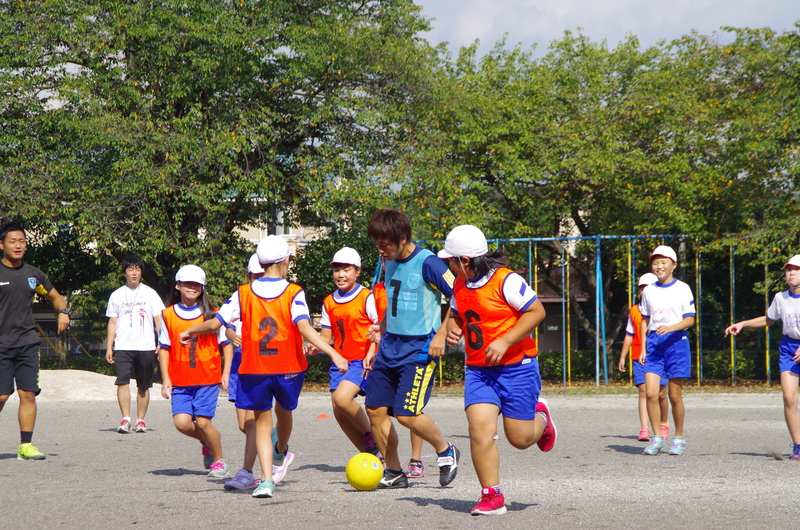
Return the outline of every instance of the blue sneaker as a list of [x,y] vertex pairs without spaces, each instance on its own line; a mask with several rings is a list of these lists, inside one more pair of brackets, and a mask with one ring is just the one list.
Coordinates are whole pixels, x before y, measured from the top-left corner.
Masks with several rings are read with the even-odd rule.
[[800,444],[794,444],[793,442],[792,447],[792,452],[789,458],[792,459],[796,459],[800,460]]
[[666,442],[662,437],[654,436],[651,441],[649,445],[643,450],[644,454],[649,455],[657,455],[660,450],[666,446]]
[[221,459],[212,463],[210,467],[210,471],[207,476],[213,478],[220,478],[225,477],[228,473],[229,469],[225,460]]
[[252,488],[256,486],[256,481],[252,472],[249,472],[244,469],[240,469],[236,473],[233,478],[227,481],[224,485],[224,489],[229,491],[236,490],[243,490]]
[[672,444],[668,454],[671,455],[682,455],[685,450],[686,442],[683,438],[673,437]]
[[274,490],[274,485],[271,479],[267,479],[260,482],[252,494],[252,497],[257,498],[271,498],[273,494]]

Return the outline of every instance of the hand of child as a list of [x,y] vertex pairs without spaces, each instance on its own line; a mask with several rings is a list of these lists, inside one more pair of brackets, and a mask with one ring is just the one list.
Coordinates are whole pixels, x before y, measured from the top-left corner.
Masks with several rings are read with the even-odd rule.
[[336,355],[331,357],[333,363],[341,373],[346,373],[348,370],[348,361],[338,353]]
[[497,339],[488,345],[485,350],[485,361],[489,366],[493,366],[497,365],[505,354],[509,346],[503,339]]
[[380,341],[380,324],[371,324],[367,336],[369,340],[373,343],[378,344]]
[[113,351],[112,349],[108,349],[107,351],[106,358],[107,362],[111,364],[115,364],[115,361],[113,357]]
[[626,360],[625,358],[621,358],[619,362],[618,368],[620,372],[626,372]]
[[234,347],[241,347],[242,345],[242,337],[238,335],[236,335],[234,339],[231,340],[231,344],[232,343]]
[[224,391],[228,391],[229,385],[229,378],[230,374],[228,373],[223,373],[222,375],[221,384],[222,388]]
[[186,331],[184,331],[180,333],[179,338],[181,344],[184,345],[190,344],[189,343],[191,339],[191,335]]
[[445,338],[437,334],[430,340],[428,355],[435,358],[444,355],[445,345]]
[[799,347],[792,358],[793,361],[796,362],[800,362],[800,347]]
[[165,379],[162,383],[161,390],[161,395],[166,399],[170,399],[172,387],[171,383],[169,379]]
[[366,355],[362,362],[362,368],[363,366],[362,375],[363,378],[367,378],[372,369],[374,363],[375,357],[375,352],[371,352]]
[[671,332],[672,331],[670,327],[671,326],[661,325],[654,331],[659,335],[663,335]]
[[741,331],[742,327],[741,323],[737,323],[732,325],[725,329],[724,335],[726,338],[729,334],[736,335]]
[[321,350],[320,350],[315,346],[309,343],[309,344],[304,345],[303,349],[306,356],[315,355],[321,353]]
[[457,346],[463,334],[463,330],[460,328],[452,328],[448,330],[446,340],[448,345],[452,347]]
[[641,365],[644,366],[645,364],[646,353],[643,348],[640,354],[639,358],[637,362]]

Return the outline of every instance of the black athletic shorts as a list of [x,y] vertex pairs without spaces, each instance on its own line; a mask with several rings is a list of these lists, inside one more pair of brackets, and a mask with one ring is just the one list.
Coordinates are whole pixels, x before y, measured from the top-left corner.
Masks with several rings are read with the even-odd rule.
[[114,355],[117,377],[114,385],[125,385],[129,384],[132,377],[136,380],[138,388],[150,389],[153,385],[155,364],[156,360],[155,351],[114,350]]
[[39,342],[19,347],[0,349],[0,395],[11,395],[15,389],[14,382],[16,379],[16,387],[24,391],[34,392],[37,396],[41,391],[39,384]]

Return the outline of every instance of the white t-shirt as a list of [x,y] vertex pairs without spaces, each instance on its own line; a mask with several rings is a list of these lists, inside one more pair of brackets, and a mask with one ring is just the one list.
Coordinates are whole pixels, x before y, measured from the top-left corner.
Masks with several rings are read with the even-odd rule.
[[639,306],[643,319],[649,319],[648,331],[652,331],[663,325],[667,326],[679,323],[687,316],[695,317],[696,311],[693,295],[689,286],[678,279],[674,279],[670,284],[653,283],[644,288]]
[[[260,297],[266,299],[273,299],[279,297],[286,289],[290,285],[287,280],[280,278],[274,278],[262,277],[251,283],[252,288],[254,293]],[[237,290],[222,306],[219,310],[217,316],[224,326],[231,325],[236,325],[236,322],[241,319],[241,312],[239,298]],[[300,290],[292,300],[290,309],[293,321],[296,325],[302,318],[311,321],[304,290]]]
[[[365,287],[357,283],[349,293],[342,293],[338,288],[333,294],[334,301],[339,304],[344,304],[354,299]],[[374,295],[370,293],[366,298],[365,307],[367,316],[373,324],[378,324],[378,318]],[[323,303],[320,321],[321,328],[331,329],[330,318]]]
[[[202,315],[202,311],[198,305],[187,307],[177,302],[173,307],[177,316],[184,320],[192,320],[196,319]],[[162,323],[158,336],[160,346],[166,350],[170,350],[171,344],[170,333],[166,323]],[[226,345],[229,341],[226,336],[226,329],[223,325],[217,332],[217,339],[220,346]]]
[[[531,288],[519,274],[512,272],[505,277],[502,289],[504,297],[509,306],[520,312],[526,311],[531,304],[536,300],[537,296],[536,292]],[[476,289],[481,287],[487,283],[493,276],[497,269],[493,269],[486,275],[474,281],[467,281],[465,284],[468,289]],[[450,306],[455,313],[458,314],[458,309],[455,295],[450,300]]]
[[165,306],[156,291],[146,285],[140,283],[136,288],[132,289],[125,285],[114,291],[110,296],[106,314],[108,318],[117,317],[113,350],[156,351],[155,337],[154,318],[159,318]]
[[782,333],[790,338],[800,340],[800,295],[792,295],[790,291],[786,290],[775,295],[769,308],[766,315],[769,320],[775,321],[782,320]]

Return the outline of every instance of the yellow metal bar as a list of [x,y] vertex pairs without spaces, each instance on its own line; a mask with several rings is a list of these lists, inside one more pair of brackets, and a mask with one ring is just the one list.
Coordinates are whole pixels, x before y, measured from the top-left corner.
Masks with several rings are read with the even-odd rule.
[[570,268],[569,255],[567,251],[565,255],[566,262],[565,266],[566,274],[566,278],[565,287],[566,291],[563,296],[566,296],[566,316],[567,328],[566,332],[567,342],[567,380],[568,386],[571,386],[571,298],[570,294],[571,290],[570,285]]
[[[533,249],[534,257],[532,266],[533,268],[533,281],[534,283],[533,288],[536,293],[539,293],[538,286],[538,244],[534,242]],[[534,337],[536,342],[537,348],[539,344],[539,326],[537,326],[534,332]]]
[[[701,311],[697,311],[696,316],[695,329],[698,331],[695,333],[696,353],[697,387],[701,386],[701,377],[702,373],[701,360]],[[695,292],[697,293],[698,299],[701,295],[700,268],[700,262],[699,258],[700,254],[700,250],[698,244],[697,239],[695,239],[695,265],[696,281]]]

